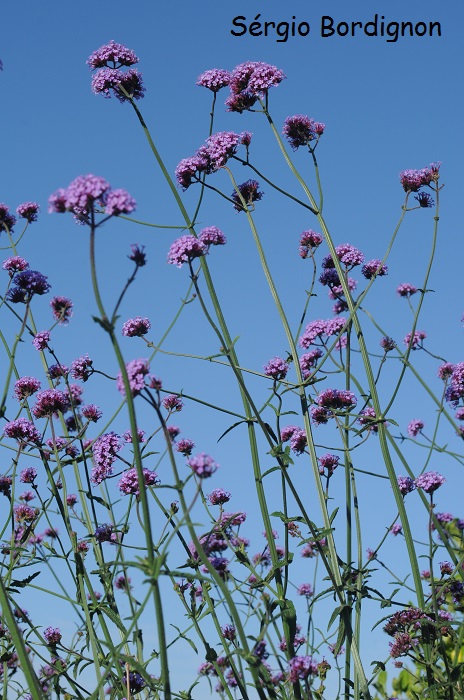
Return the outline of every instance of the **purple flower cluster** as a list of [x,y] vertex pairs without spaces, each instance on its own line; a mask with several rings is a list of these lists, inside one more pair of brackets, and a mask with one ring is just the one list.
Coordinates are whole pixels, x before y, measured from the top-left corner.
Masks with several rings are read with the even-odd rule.
[[202,230],[199,235],[199,239],[203,244],[209,248],[209,246],[214,245],[212,246],[225,245],[227,240],[223,232],[218,228],[213,226],[211,227],[207,227]]
[[16,217],[10,213],[8,206],[4,203],[0,203],[0,231],[5,230],[11,232],[16,222]]
[[416,486],[415,482],[408,476],[398,476],[397,481],[399,489],[402,495],[405,496],[415,490]]
[[430,194],[425,192],[419,192],[418,194],[414,196],[414,198],[418,203],[420,208],[429,208],[433,207],[435,202]]
[[87,61],[91,70],[111,66],[109,67],[118,68],[124,66],[128,67],[137,64],[139,60],[135,53],[123,45],[112,40],[107,44],[102,46],[91,54]]
[[388,274],[388,267],[382,263],[382,261],[377,259],[373,259],[365,263],[362,268],[362,272],[363,276],[367,279],[372,279],[373,277],[377,277],[384,276]]
[[425,491],[426,493],[431,494],[441,486],[445,482],[445,478],[441,475],[433,471],[425,472],[415,479],[415,483],[416,487],[421,489]]
[[416,287],[408,283],[403,283],[398,286],[396,291],[399,296],[404,297],[409,297],[416,293],[418,290]]
[[404,344],[409,347],[411,343],[411,350],[415,350],[422,347],[422,341],[427,337],[427,333],[424,331],[415,331],[414,334],[410,333],[407,334],[404,339]]
[[415,437],[421,432],[424,427],[424,424],[422,420],[418,419],[413,419],[408,425],[407,431],[409,436],[411,437]]
[[41,331],[35,335],[32,342],[34,346],[37,350],[41,351],[47,348],[51,336],[49,331]]
[[267,376],[272,378],[277,381],[284,379],[288,373],[289,367],[288,363],[282,359],[278,357],[273,357],[264,367],[264,374]]
[[207,139],[204,145],[200,147],[192,157],[181,160],[176,169],[176,178],[180,186],[185,190],[191,185],[193,181],[198,180],[200,174],[211,174],[217,171],[226,165],[227,161],[235,154],[239,145],[243,143],[244,138],[246,138],[245,134],[238,134],[234,132],[228,132],[224,131],[213,134]]
[[142,82],[142,76],[137,70],[130,68],[127,72],[120,70],[121,67],[129,67],[138,63],[139,59],[133,51],[118,43],[111,41],[91,54],[87,62],[91,70],[97,70],[92,79],[92,89],[95,94],[103,94],[105,98],[111,97],[111,90],[120,102],[132,99],[141,99],[144,95],[145,89]]
[[297,683],[298,681],[307,679],[309,675],[313,675],[317,674],[317,664],[311,656],[296,656],[289,660],[288,673],[288,678],[291,683]]
[[49,417],[58,412],[65,413],[69,408],[70,403],[68,394],[57,389],[47,389],[38,393],[36,399],[36,403],[32,409],[32,412],[36,418]]
[[349,410],[355,406],[357,402],[356,396],[350,391],[346,390],[327,389],[318,394],[317,401],[318,406],[331,410],[342,410],[344,411]]
[[16,212],[19,217],[26,219],[30,223],[37,221],[38,213],[40,209],[38,203],[34,202],[25,202],[17,207]]
[[459,402],[464,396],[464,362],[460,362],[455,365],[447,364],[441,366],[439,372],[444,379],[448,377],[450,380],[449,385],[446,390],[445,396],[446,400],[452,404],[456,408]]
[[439,177],[439,173],[440,163],[434,163],[427,167],[419,170],[414,170],[410,169],[402,171],[400,174],[400,182],[406,192],[416,192],[423,186],[429,185],[433,181],[438,181]]
[[94,443],[92,447],[92,453],[94,465],[92,470],[91,479],[94,484],[99,484],[113,473],[113,464],[116,459],[117,452],[121,451],[122,445],[119,436],[113,432],[109,432],[100,436]]
[[131,244],[131,254],[127,257],[135,263],[137,267],[145,266],[146,262],[146,255],[144,251],[145,246],[140,246],[137,244]]
[[297,150],[301,146],[307,145],[312,141],[320,137],[323,133],[325,128],[325,124],[316,121],[304,115],[294,115],[296,116],[287,117],[284,123],[282,132],[289,142],[293,150]]
[[93,361],[89,358],[88,354],[87,354],[74,360],[71,364],[70,370],[72,378],[86,382],[93,372]]
[[308,349],[318,337],[323,343],[323,336],[330,337],[339,334],[344,326],[346,325],[347,321],[343,316],[326,320],[318,319],[313,321],[308,324],[299,340],[299,346]]
[[34,295],[42,295],[46,293],[50,290],[51,286],[47,281],[48,278],[41,273],[30,269],[26,269],[15,274],[13,279],[14,285],[8,292],[6,296],[7,300],[13,303],[28,303]]
[[176,451],[186,456],[190,456],[195,445],[193,441],[185,438],[178,441],[176,445]]
[[50,302],[51,307],[53,316],[60,324],[65,325],[68,323],[70,318],[73,314],[73,302],[68,298],[61,296],[55,296]]
[[19,256],[12,256],[3,262],[2,268],[8,271],[10,278],[14,276],[16,272],[19,272],[29,268],[29,263],[23,258]]
[[307,439],[306,432],[302,429],[296,426],[290,426],[285,427],[281,429],[281,435],[280,435],[282,442],[290,441],[290,446],[292,450],[295,454],[299,455],[303,453],[307,445]]
[[129,337],[140,337],[146,334],[151,327],[150,322],[148,318],[143,318],[139,316],[132,319],[128,319],[123,325],[122,330],[122,335]]
[[32,395],[39,390],[41,385],[39,380],[33,377],[24,376],[17,380],[14,385],[14,394],[17,399],[21,401],[28,397]]
[[27,442],[40,443],[41,439],[40,434],[31,421],[21,417],[8,423],[4,427],[3,432],[7,437],[16,439],[21,442]]
[[299,254],[301,258],[306,259],[308,255],[312,255],[313,250],[321,244],[323,239],[322,235],[316,232],[311,229],[303,231],[300,237],[299,250]]
[[340,458],[337,456],[330,453],[326,453],[319,458],[319,471],[321,474],[325,474],[330,477],[334,473],[335,469],[339,466]]
[[37,472],[34,468],[30,467],[31,468],[26,468],[20,472],[20,481],[23,483],[34,483],[35,480],[37,476]]
[[297,587],[297,595],[303,596],[307,598],[309,598],[313,596],[314,592],[311,584],[309,583],[304,583]]
[[383,348],[385,352],[388,352],[392,350],[396,347],[396,342],[391,338],[387,336],[386,336],[381,339],[380,344],[382,348]]
[[189,234],[177,239],[172,243],[168,253],[167,262],[181,268],[183,264],[187,263],[195,258],[205,255],[207,251],[206,245],[200,240]]
[[171,412],[177,412],[181,411],[183,407],[183,403],[181,397],[177,395],[172,394],[165,397],[162,401],[162,403],[165,409]]
[[54,645],[58,644],[61,640],[62,636],[60,629],[58,628],[47,627],[44,631],[43,634],[47,644]]
[[210,69],[201,74],[196,81],[196,85],[202,86],[210,90],[215,93],[224,87],[228,86],[230,82],[230,72],[226,70],[214,68],[216,69]]
[[222,505],[230,500],[231,496],[231,493],[221,488],[217,488],[212,491],[207,497],[207,499],[211,505]]
[[300,366],[304,379],[308,379],[311,373],[310,370],[316,366],[317,362],[322,356],[323,354],[320,348],[316,348],[307,353],[304,354],[300,357],[299,362]]
[[204,453],[200,453],[194,457],[190,457],[187,461],[187,464],[197,476],[201,479],[210,477],[218,468],[219,465],[208,455]]
[[230,95],[226,101],[228,111],[241,113],[251,108],[259,98],[263,98],[267,93],[270,87],[277,86],[285,77],[284,73],[276,67],[262,62],[256,62],[248,61],[235,67],[230,76]]
[[[138,499],[140,496],[140,483],[138,477],[137,468],[132,468],[124,473],[118,484],[118,486],[121,492],[127,495],[135,495]],[[158,476],[154,471],[145,468],[143,469],[144,487],[156,485],[160,483]]]
[[86,222],[89,213],[96,203],[104,207],[107,215],[129,214],[136,209],[135,201],[125,190],[119,189],[112,191],[108,182],[101,177],[90,174],[79,176],[65,189],[59,189],[49,197],[49,213],[63,213],[67,211],[74,213],[78,220]]
[[117,535],[114,531],[114,526],[111,524],[102,524],[96,528],[94,535],[98,543],[109,542],[113,542],[113,543],[117,541]]
[[[261,200],[264,194],[263,192],[259,190],[259,182],[251,179],[243,183],[242,183],[237,186],[238,192],[235,190],[231,193],[231,197],[234,203],[234,208],[237,212],[244,211],[246,206],[249,210],[254,210],[254,203]],[[242,199],[244,199],[245,207],[242,202]]]
[[[131,361],[126,364],[126,369],[132,396],[138,395],[143,389],[145,385],[145,377],[149,372],[149,360],[140,358]],[[117,387],[121,394],[125,396],[125,388],[121,370],[117,377]]]

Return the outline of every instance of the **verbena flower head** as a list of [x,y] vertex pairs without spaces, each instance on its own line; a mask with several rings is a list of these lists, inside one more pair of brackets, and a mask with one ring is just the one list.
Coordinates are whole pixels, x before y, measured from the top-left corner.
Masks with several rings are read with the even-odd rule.
[[17,380],[14,385],[14,394],[17,399],[21,401],[37,392],[40,388],[41,384],[39,380],[33,377],[24,376]]
[[215,93],[224,87],[229,85],[231,76],[229,71],[222,69],[213,68],[206,71],[199,76],[196,82],[196,85],[205,87]]
[[429,193],[423,192],[419,192],[418,194],[414,196],[414,198],[418,203],[421,208],[429,208],[433,207],[435,203],[432,197]]
[[381,262],[383,261],[376,259],[366,262],[363,266],[361,272],[366,279],[372,279],[373,277],[377,277],[384,276],[388,274],[388,267]]
[[356,396],[350,391],[346,390],[326,389],[319,394],[317,398],[317,404],[321,407],[333,410],[349,410],[355,406],[357,402]]
[[272,378],[277,381],[284,379],[288,372],[289,366],[287,362],[282,359],[278,357],[273,357],[264,367],[264,374]]
[[102,524],[96,528],[94,535],[98,543],[109,542],[117,542],[117,536],[114,530],[114,526],[111,524]]
[[334,455],[330,453],[326,453],[319,458],[319,472],[322,474],[327,473],[327,476],[331,476],[339,465],[340,459],[337,455]]
[[104,204],[105,210],[105,214],[115,216],[122,214],[128,214],[132,212],[136,209],[136,202],[126,190],[122,189],[116,189],[110,191],[105,198]]
[[38,393],[36,399],[36,403],[32,409],[32,412],[35,418],[49,417],[58,412],[65,413],[69,408],[69,398],[68,394],[57,389],[47,389]]
[[7,205],[3,203],[0,203],[0,231],[5,230],[11,232],[16,222],[16,217],[10,213]]
[[29,263],[23,258],[19,256],[12,256],[3,262],[2,268],[8,271],[10,277],[14,277],[14,275],[18,272],[25,270],[29,268]]
[[306,680],[310,674],[317,674],[317,664],[311,656],[295,656],[289,661],[288,670],[288,678],[291,683],[297,683],[298,680]]
[[165,409],[171,412],[178,412],[182,410],[183,406],[183,402],[180,396],[172,394],[167,396],[163,398],[162,403]]
[[227,161],[235,154],[239,145],[243,143],[243,135],[228,131],[214,133],[207,139],[204,145],[199,148],[193,157],[181,160],[176,169],[176,178],[179,184],[185,191],[201,173],[210,174],[216,172],[221,168],[226,165]]
[[227,241],[225,235],[219,228],[213,226],[202,229],[199,235],[199,240],[207,247],[212,246],[225,245]]
[[87,354],[74,360],[71,364],[70,370],[72,378],[78,380],[87,381],[94,371],[93,366],[93,362]]
[[403,187],[406,192],[416,192],[423,186],[428,185],[433,181],[438,181],[439,177],[439,173],[440,163],[432,163],[431,165],[420,170],[414,170],[410,169],[402,171],[400,174],[400,181]]
[[48,282],[47,277],[38,271],[27,269],[15,274],[14,281],[14,286],[9,291],[6,298],[13,303],[26,303],[30,301],[34,295],[44,295],[50,290],[51,286]]
[[307,379],[311,374],[310,370],[316,366],[317,362],[322,356],[323,354],[319,347],[301,356],[299,360],[300,367],[303,375],[304,379]]
[[309,598],[313,596],[314,592],[311,584],[309,583],[304,583],[297,587],[297,595],[303,596],[307,598]]
[[441,475],[434,471],[424,473],[415,479],[415,484],[417,488],[420,488],[429,494],[433,493],[436,490],[445,482],[445,478]]
[[122,335],[129,337],[140,337],[144,335],[148,332],[151,327],[150,322],[148,318],[143,318],[138,316],[132,319],[128,319],[123,325],[122,330]]
[[207,499],[211,505],[222,505],[228,502],[231,497],[231,493],[220,488],[216,488],[207,497]]
[[37,476],[37,472],[34,468],[30,467],[25,469],[21,471],[20,476],[20,481],[23,483],[34,483],[35,480]]
[[39,510],[23,504],[14,506],[14,517],[16,522],[21,523],[30,523],[34,521],[38,516]]
[[70,322],[69,320],[73,314],[73,303],[71,299],[61,296],[54,296],[50,302],[50,305],[52,309],[53,316],[60,324],[64,325]]
[[407,431],[409,436],[411,437],[415,437],[421,432],[424,427],[424,424],[422,420],[418,419],[413,419],[408,425]]
[[259,190],[259,182],[251,179],[237,186],[240,193],[240,197],[236,190],[231,193],[231,197],[234,202],[234,208],[237,212],[244,211],[245,209],[242,203],[242,198],[245,202],[247,209],[254,210],[254,203],[261,200],[264,194],[264,193]]
[[114,585],[116,589],[125,591],[129,591],[132,587],[130,584],[132,579],[125,574],[124,574],[117,577],[114,582]]
[[208,455],[204,453],[200,453],[194,457],[190,457],[187,461],[187,464],[197,476],[201,479],[208,478],[217,470],[219,465]]
[[87,62],[91,70],[104,67],[118,68],[124,66],[128,67],[138,63],[139,59],[133,51],[123,45],[111,40],[109,43],[102,46],[90,55]]
[[340,262],[345,265],[348,270],[363,263],[364,259],[364,254],[352,245],[347,243],[339,245],[335,248],[336,254]]
[[[132,396],[138,395],[143,389],[145,385],[145,377],[149,372],[149,360],[140,358],[131,361],[126,364],[126,369]],[[119,372],[117,378],[117,387],[121,394],[125,395],[125,388],[121,371]]]
[[415,331],[413,335],[410,333],[407,334],[404,339],[404,344],[408,347],[411,343],[411,350],[415,350],[422,347],[422,341],[427,337],[427,333],[424,331]]
[[96,94],[101,94],[107,99],[111,98],[112,94],[117,98],[120,103],[133,99],[137,100],[144,97],[145,89],[143,82],[141,73],[135,69],[130,69],[126,72],[118,69],[108,68],[100,68],[94,75],[92,79],[91,86],[92,91]]
[[401,523],[395,523],[391,528],[391,530],[390,530],[393,535],[396,536],[402,531],[402,527]]
[[300,258],[306,259],[313,251],[316,248],[321,244],[323,239],[322,235],[316,232],[311,229],[303,231],[300,237],[299,252]]
[[307,439],[306,432],[300,428],[296,428],[293,432],[290,438],[290,446],[292,450],[296,455],[300,455],[304,452],[307,445]]
[[397,481],[400,492],[404,496],[413,491],[416,487],[415,482],[408,476],[398,476]]
[[198,257],[205,255],[207,251],[206,245],[200,240],[191,235],[185,235],[174,241],[169,250],[167,261],[170,264],[176,265],[179,269],[184,264]]
[[177,442],[175,447],[176,451],[186,456],[190,456],[195,446],[194,442],[192,440],[183,438]]
[[[127,495],[135,495],[138,499],[140,496],[140,483],[138,477],[137,468],[132,468],[125,472],[118,483],[118,487],[121,492]],[[146,468],[143,468],[144,487],[153,486],[160,483],[157,473]]]
[[92,451],[94,466],[91,477],[92,483],[99,484],[105,479],[113,473],[113,464],[116,459],[117,454],[122,448],[122,444],[119,436],[113,432],[109,432],[99,437],[93,444]]
[[373,407],[367,407],[361,411],[358,420],[359,424],[366,427],[369,431],[376,433],[378,432],[378,422],[375,422],[377,417],[375,411]]
[[401,283],[397,288],[397,294],[402,297],[409,297],[416,293],[418,290],[416,287],[408,283]]
[[146,255],[144,251],[145,246],[140,246],[137,244],[131,244],[131,254],[127,257],[131,260],[136,263],[137,267],[145,266],[146,262]]
[[60,190],[61,196],[53,195],[49,200],[49,209],[56,212],[70,211],[77,215],[86,214],[93,207],[94,203],[100,201],[109,189],[110,185],[104,178],[90,174],[79,176],[72,181],[66,190]]
[[52,645],[56,645],[61,641],[62,635],[60,629],[58,628],[47,627],[43,633],[45,639],[48,644]]
[[388,352],[392,350],[396,347],[396,342],[391,338],[387,336],[383,337],[380,342],[381,347],[386,351],[384,352]]
[[50,341],[50,331],[39,331],[34,337],[32,344],[36,350],[45,350],[45,349]]
[[4,427],[3,432],[7,437],[17,439],[20,443],[25,442],[40,443],[41,437],[39,432],[31,421],[21,417],[8,423]]
[[[235,67],[230,76],[230,82],[231,96],[240,97],[245,101],[248,99],[255,100],[259,97],[264,97],[270,87],[277,86],[285,77],[284,72],[272,65],[262,62],[256,62],[248,61]],[[229,111],[244,111],[237,109],[232,109],[228,100]]]
[[35,202],[25,202],[17,207],[16,214],[21,218],[25,218],[29,223],[36,222],[38,217],[38,213],[40,209],[39,204]]
[[301,146],[305,146],[322,134],[326,125],[317,122],[304,115],[296,115],[286,118],[282,131],[288,140],[293,150],[297,150]]

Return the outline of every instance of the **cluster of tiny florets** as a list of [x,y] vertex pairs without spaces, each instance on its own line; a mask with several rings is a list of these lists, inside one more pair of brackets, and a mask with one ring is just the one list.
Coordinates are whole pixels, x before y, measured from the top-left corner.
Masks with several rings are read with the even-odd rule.
[[[121,492],[127,495],[135,495],[136,497],[140,497],[140,484],[136,467],[125,472],[119,481],[118,486]],[[158,475],[154,472],[144,467],[143,471],[144,487],[156,485],[159,483]]]
[[125,190],[119,189],[112,191],[109,184],[104,178],[90,174],[77,177],[66,189],[61,188],[49,197],[49,213],[57,213],[72,212],[78,220],[83,223],[89,222],[89,212],[97,205],[103,207],[107,215],[129,214],[136,209],[136,202]]
[[[145,377],[149,372],[149,360],[140,358],[131,361],[126,364],[126,368],[130,389],[132,396],[138,395],[143,389],[145,385]],[[121,394],[125,396],[125,387],[121,370],[117,377],[117,387]]]
[[99,484],[113,473],[113,464],[116,459],[117,452],[121,451],[122,445],[119,437],[115,432],[110,432],[100,436],[94,443],[92,447],[92,453],[94,465],[92,470],[91,479],[94,484]]
[[307,145],[312,141],[319,138],[323,133],[325,128],[325,124],[316,121],[304,115],[294,115],[286,118],[282,131],[288,140],[293,150],[297,150],[301,146]]
[[258,62],[248,61],[235,67],[230,76],[230,96],[226,99],[226,104],[228,111],[241,113],[246,110],[250,109],[256,103],[258,99],[263,98],[271,87],[277,86],[285,77],[284,73],[276,67],[263,62]]
[[106,98],[110,98],[112,93],[121,102],[133,99],[139,99],[144,96],[145,90],[140,72],[132,68],[127,71],[120,70],[124,67],[129,67],[138,63],[139,59],[133,51],[118,43],[111,41],[91,54],[87,62],[91,70],[97,70],[92,79],[92,89],[95,94],[102,94]]
[[210,69],[202,73],[198,78],[196,82],[197,85],[205,87],[215,93],[224,87],[228,86],[230,82],[230,72],[223,69],[218,69]]
[[194,457],[190,457],[187,461],[187,464],[198,477],[202,479],[210,477],[218,468],[219,465],[208,455],[204,453],[200,453]]
[[123,324],[122,331],[123,336],[132,337],[142,336],[146,334],[151,327],[150,322],[148,318],[143,318],[139,316],[128,320]]

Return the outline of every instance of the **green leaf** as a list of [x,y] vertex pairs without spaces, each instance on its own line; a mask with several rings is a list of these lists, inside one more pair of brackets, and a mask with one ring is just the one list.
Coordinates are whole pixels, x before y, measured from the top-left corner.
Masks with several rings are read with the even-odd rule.
[[21,580],[12,580],[11,582],[11,586],[17,588],[24,588],[42,572],[38,571],[26,578]]

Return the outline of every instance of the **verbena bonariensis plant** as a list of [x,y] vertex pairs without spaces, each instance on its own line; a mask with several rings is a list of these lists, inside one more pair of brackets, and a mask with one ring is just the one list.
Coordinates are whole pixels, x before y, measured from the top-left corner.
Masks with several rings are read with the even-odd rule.
[[[404,197],[400,218],[382,257],[368,261],[352,243],[335,244],[323,217],[323,194],[316,155],[325,125],[305,115],[289,116],[278,130],[269,112],[269,91],[285,78],[281,70],[265,63],[247,62],[230,71],[214,69],[201,74],[197,84],[213,92],[209,135],[193,156],[181,160],[173,175],[162,159],[137,104],[145,94],[134,51],[112,41],[89,57],[93,91],[131,105],[183,219],[182,225],[148,224],[181,232],[167,252],[167,262],[180,268],[179,278],[188,276],[188,290],[171,324],[157,340],[148,317],[133,315],[119,323],[132,285],[150,264],[143,245],[132,244],[128,257],[133,268],[124,287],[106,304],[100,290],[106,275],[94,251],[100,228],[120,216],[130,222],[137,203],[124,189],[113,189],[101,176],[83,175],[49,197],[50,212],[71,213],[89,238],[91,278],[97,311],[95,340],[88,338],[88,355],[64,359],[55,352],[53,340],[73,315],[73,301],[60,295],[51,298],[52,324],[40,331],[33,320],[38,297],[49,294],[53,282],[18,254],[17,246],[29,224],[37,222],[39,205],[29,201],[16,209],[26,226],[17,237],[18,218],[0,204],[0,226],[10,254],[3,264],[2,310],[15,325],[12,342],[5,323],[1,336],[7,368],[1,402],[3,462],[2,576],[0,580],[3,698],[200,698],[211,690],[228,699],[388,698],[393,687],[397,697],[464,698],[462,663],[464,650],[462,562],[464,521],[437,509],[434,502],[446,479],[435,468],[435,457],[462,465],[462,454],[437,442],[442,429],[462,437],[464,414],[464,362],[450,363],[430,352],[418,324],[435,252],[441,184],[439,164],[400,173]],[[228,241],[219,226],[200,226],[200,213],[214,196],[246,218],[286,341],[278,357],[269,350],[264,368],[242,366],[238,354],[240,346],[223,313],[209,264]],[[422,280],[398,286],[412,313],[404,343],[396,343],[366,305],[369,292],[388,272],[387,261],[406,213],[432,209],[430,260]],[[311,280],[296,324],[288,317],[266,258],[254,214],[263,197],[263,181],[275,205],[301,209],[311,225],[301,235],[296,265],[309,265]],[[217,91],[229,86],[228,109],[270,129],[284,164],[295,178],[298,193],[288,192],[254,163],[251,132],[215,131]],[[249,447],[243,478],[256,486],[257,517],[265,538],[248,531],[239,493],[233,495],[218,482],[213,442],[240,434]],[[241,404],[218,388],[214,402],[173,384],[176,375],[159,377],[153,371],[160,357],[230,372],[237,385]],[[430,434],[421,418],[412,418],[404,435],[396,420],[403,382],[412,378],[426,391],[437,414]],[[187,307],[212,343],[209,356],[165,350],[166,340]],[[230,421],[220,435],[207,430],[208,444],[195,445],[175,423],[185,404]],[[378,542],[372,542],[372,522],[361,518],[358,495],[366,486],[387,503],[389,515]],[[425,543],[412,532],[407,505],[415,496],[426,512]],[[117,363],[116,373],[91,359],[105,333]],[[387,632],[381,659],[372,659],[366,637],[373,625]],[[388,540],[402,538],[408,559],[406,573],[389,559]],[[440,379],[426,383],[415,365],[419,351],[434,363]],[[53,600],[65,605],[76,631],[60,629],[54,616]],[[303,151],[314,168],[315,192],[296,168]],[[324,319],[317,293],[325,286],[333,303],[333,316]],[[103,393],[121,400],[105,419],[98,402]],[[183,681],[190,658],[178,663],[188,645],[194,660],[189,682]],[[31,353],[39,353],[43,369],[31,377]],[[181,191],[198,192],[190,214]],[[25,599],[40,601],[36,611],[22,609]],[[377,465],[376,471],[363,468],[366,453]],[[387,667],[403,669],[387,684]],[[121,408],[125,412],[127,431],[118,429]],[[360,617],[368,604],[368,627]],[[236,173],[252,171],[243,183]]]

